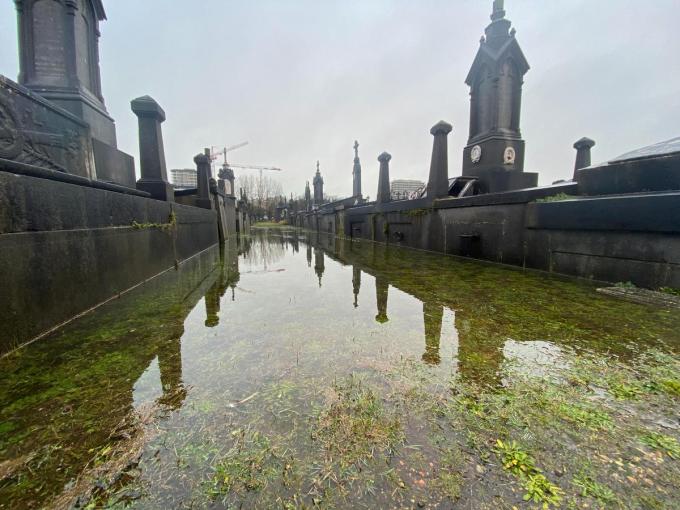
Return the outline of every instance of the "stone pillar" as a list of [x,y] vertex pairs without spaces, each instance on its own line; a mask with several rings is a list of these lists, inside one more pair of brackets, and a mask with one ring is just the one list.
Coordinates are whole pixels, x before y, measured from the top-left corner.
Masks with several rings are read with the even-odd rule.
[[193,159],[197,167],[197,191],[196,206],[208,209],[212,209],[212,202],[210,199],[210,158],[205,154],[199,154]]
[[595,145],[595,141],[586,137],[584,137],[574,143],[573,147],[577,150],[574,173],[574,177],[576,177],[576,172],[583,168],[589,167],[591,164],[591,148]]
[[155,199],[174,202],[174,190],[168,181],[162,134],[161,123],[165,121],[165,113],[155,100],[147,95],[131,101],[132,110],[138,118],[139,130],[140,164],[141,178],[137,183],[137,189],[148,192]]
[[391,202],[390,187],[389,162],[391,159],[391,154],[384,152],[377,158],[380,163],[379,178],[377,196],[376,200],[378,204]]
[[430,171],[427,189],[427,197],[431,199],[435,199],[448,197],[449,184],[448,175],[448,157],[447,136],[452,130],[452,126],[444,121],[441,121],[433,126],[430,132],[434,137]]

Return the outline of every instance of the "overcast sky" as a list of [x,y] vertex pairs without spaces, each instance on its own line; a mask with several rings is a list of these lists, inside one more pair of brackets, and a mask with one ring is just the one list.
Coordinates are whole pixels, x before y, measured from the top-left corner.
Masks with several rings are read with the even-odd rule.
[[[301,194],[319,159],[327,193],[338,196],[351,195],[354,139],[360,140],[364,195],[376,196],[378,168],[377,155],[386,150],[392,154],[391,177],[427,180],[432,139],[428,129],[442,118],[455,126],[449,138],[449,175],[459,175],[468,134],[469,97],[465,79],[491,11],[492,0],[203,0],[190,2],[171,0],[104,0],[108,20],[102,23],[101,58],[103,89],[109,113],[116,119],[119,148],[138,158],[136,119],[128,106],[131,99],[148,93],[162,105],[167,115],[164,132],[168,168],[192,167],[194,155],[209,145],[224,147],[248,140],[249,145],[231,154],[231,162],[279,166],[285,170],[278,177],[287,193]],[[506,0],[506,10],[531,68],[525,78],[521,127],[527,146],[525,171],[539,171],[541,185],[571,175],[574,157],[573,142],[584,135],[597,140],[592,159],[604,161],[629,150],[680,135],[679,0]],[[4,0],[0,6],[0,73],[16,80],[18,72],[15,9],[12,0]]]

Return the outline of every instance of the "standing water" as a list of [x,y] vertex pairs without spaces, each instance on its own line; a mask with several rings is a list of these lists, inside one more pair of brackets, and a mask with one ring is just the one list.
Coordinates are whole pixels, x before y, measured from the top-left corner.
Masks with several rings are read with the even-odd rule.
[[680,499],[680,316],[678,312],[621,301],[599,294],[591,284],[435,254],[293,231],[261,231],[225,246],[217,269],[193,260],[58,330],[50,336],[0,359],[0,508],[549,508],[676,508]]

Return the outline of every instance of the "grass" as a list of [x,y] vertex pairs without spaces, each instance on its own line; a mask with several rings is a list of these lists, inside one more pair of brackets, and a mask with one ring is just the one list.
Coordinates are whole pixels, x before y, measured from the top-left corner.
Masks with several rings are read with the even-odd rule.
[[530,454],[519,447],[515,441],[503,441],[498,439],[494,451],[501,460],[504,469],[518,478],[523,482],[526,492],[523,497],[524,501],[539,503],[545,510],[551,506],[559,506],[564,494],[563,490],[549,481],[543,473],[535,465],[534,460]]
[[277,228],[288,227],[290,226],[288,222],[284,220],[284,221],[277,222],[269,221],[263,221],[257,222],[251,226],[261,228]]
[[644,444],[656,450],[663,452],[673,459],[680,459],[680,444],[676,438],[659,433],[651,432],[640,437],[640,441]]
[[150,229],[159,229],[165,231],[171,230],[175,228],[177,224],[177,219],[173,210],[170,214],[166,223],[150,223],[152,222],[140,223],[134,220],[131,224],[133,228],[137,230]]
[[602,504],[612,504],[617,501],[617,499],[613,491],[607,486],[595,481],[589,474],[580,473],[573,478],[572,485],[577,488],[582,497],[590,497],[595,499]]
[[337,458],[341,467],[345,468],[353,464],[364,463],[371,459],[378,452],[393,454],[402,443],[404,438],[401,424],[397,415],[386,410],[374,390],[365,386],[358,378],[352,376],[346,381],[335,385],[336,400],[319,414],[314,424],[312,434],[313,439],[322,445],[328,458]]
[[214,472],[208,486],[208,494],[213,497],[231,494],[240,494],[250,491],[261,491],[273,480],[280,476],[283,464],[280,453],[271,444],[268,438],[257,432],[243,429],[238,429],[231,434],[235,439],[233,446],[214,468]]
[[680,288],[662,287],[659,290],[660,292],[680,297]]
[[558,202],[578,198],[564,193],[559,193],[554,195],[534,200],[537,203],[545,203]]

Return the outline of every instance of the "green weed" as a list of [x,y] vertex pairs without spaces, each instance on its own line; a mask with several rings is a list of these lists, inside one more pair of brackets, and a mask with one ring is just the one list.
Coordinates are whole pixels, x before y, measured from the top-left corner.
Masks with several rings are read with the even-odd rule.
[[641,437],[640,436],[640,441],[644,444],[656,450],[664,452],[670,457],[674,459],[680,459],[680,443],[675,438],[659,433],[652,432]]

